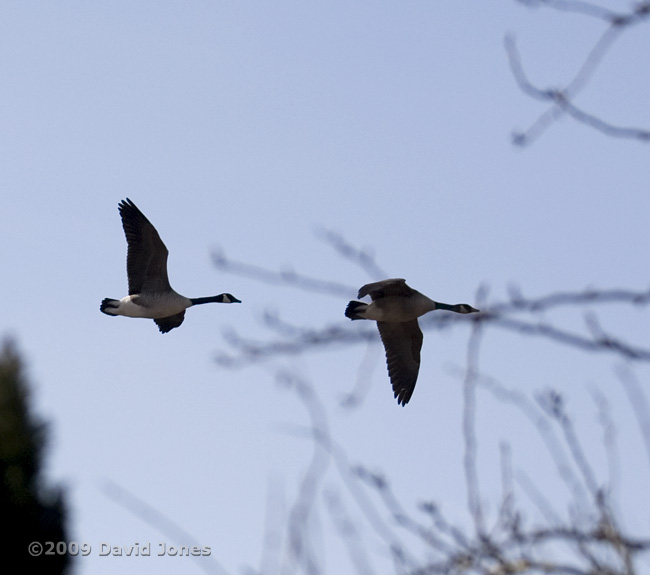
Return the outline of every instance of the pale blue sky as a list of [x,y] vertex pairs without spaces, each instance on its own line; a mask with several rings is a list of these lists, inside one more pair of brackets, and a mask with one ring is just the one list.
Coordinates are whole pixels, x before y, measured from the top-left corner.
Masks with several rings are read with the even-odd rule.
[[[544,87],[568,81],[602,30],[602,23],[582,17],[526,8],[511,0],[495,2],[280,2],[4,2],[0,7],[0,264],[5,273],[0,300],[0,333],[14,335],[27,358],[37,412],[50,422],[51,447],[47,474],[67,487],[71,540],[93,544],[92,556],[78,560],[76,574],[201,572],[187,558],[99,558],[99,544],[174,543],[107,497],[100,487],[109,478],[180,524],[231,573],[259,564],[269,488],[286,514],[312,454],[310,442],[286,434],[286,425],[306,425],[307,413],[294,394],[273,383],[277,367],[295,369],[313,383],[330,416],[331,433],[354,461],[385,472],[412,511],[421,499],[440,501],[452,520],[467,522],[461,460],[461,384],[448,367],[465,365],[468,329],[425,333],[421,375],[410,405],[399,409],[392,396],[380,346],[337,349],[227,372],[211,361],[215,351],[228,348],[221,335],[230,327],[251,338],[270,337],[259,317],[269,307],[297,325],[360,327],[342,317],[347,299],[270,286],[214,270],[209,252],[219,246],[232,258],[272,269],[286,268],[350,286],[350,297],[370,278],[313,235],[321,226],[342,233],[353,245],[372,248],[382,268],[439,301],[474,303],[478,285],[489,284],[493,301],[504,298],[511,282],[533,297],[558,290],[648,286],[648,268],[642,256],[650,238],[647,145],[609,138],[565,118],[527,150],[510,145],[510,131],[528,126],[544,108],[518,91],[502,45],[505,33],[515,33],[530,78]],[[623,443],[620,499],[632,529],[647,525],[648,511],[624,500],[649,475],[634,468],[635,428],[610,356],[593,357],[490,329],[482,347],[481,369],[529,395],[553,385],[564,392],[597,464],[605,465],[590,385],[610,398]],[[99,312],[101,298],[126,296],[125,242],[116,204],[127,195],[148,215],[170,250],[169,273],[173,287],[189,298],[230,291],[244,303],[190,310],[182,327],[162,336],[151,321],[109,318]],[[650,127],[647,26],[630,30],[611,52],[577,103],[618,123]],[[538,478],[560,502],[565,497],[535,435],[513,409],[479,393],[478,429],[487,500],[498,501],[499,470],[494,461],[500,439],[512,440],[515,465]],[[350,572],[348,559],[321,504],[322,553],[330,572]],[[610,310],[606,325],[640,341],[648,339],[648,313]],[[337,406],[342,396],[354,388],[364,354],[373,379],[363,407],[350,413]],[[349,501],[345,502],[374,550],[378,541]],[[331,466],[322,486],[346,496]],[[582,313],[547,318],[580,327]],[[390,564],[381,552],[370,560],[383,573]]]

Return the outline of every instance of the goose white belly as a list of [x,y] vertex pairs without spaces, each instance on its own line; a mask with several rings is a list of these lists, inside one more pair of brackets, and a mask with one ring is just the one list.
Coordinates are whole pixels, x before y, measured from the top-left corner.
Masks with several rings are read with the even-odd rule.
[[144,296],[140,294],[130,295],[123,298],[119,301],[118,307],[110,312],[111,314],[137,318],[144,318],[155,319],[167,317],[180,313],[192,305],[190,299],[184,297],[179,294],[166,292],[161,294],[149,293]]

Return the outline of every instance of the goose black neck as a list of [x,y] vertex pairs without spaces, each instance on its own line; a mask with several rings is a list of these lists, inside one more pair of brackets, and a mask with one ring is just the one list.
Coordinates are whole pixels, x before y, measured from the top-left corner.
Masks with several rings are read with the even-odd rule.
[[190,299],[193,305],[197,305],[211,303],[218,303],[223,301],[223,295],[217,295],[219,296],[214,296],[198,298],[194,298]]
[[437,302],[436,303],[436,309],[439,309],[451,311],[456,311],[457,307],[456,305],[451,305],[443,303]]

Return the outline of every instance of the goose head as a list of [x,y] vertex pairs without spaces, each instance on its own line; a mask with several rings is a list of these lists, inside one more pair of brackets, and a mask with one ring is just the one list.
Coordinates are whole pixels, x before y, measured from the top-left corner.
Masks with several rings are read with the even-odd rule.
[[476,309],[471,306],[467,304],[457,304],[455,307],[454,311],[458,313],[465,314],[473,313],[477,313],[481,310]]

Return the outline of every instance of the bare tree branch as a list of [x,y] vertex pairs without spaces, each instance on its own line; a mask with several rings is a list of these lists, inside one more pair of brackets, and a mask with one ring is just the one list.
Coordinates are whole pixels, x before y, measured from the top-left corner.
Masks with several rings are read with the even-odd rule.
[[348,553],[357,572],[363,575],[369,575],[373,573],[362,537],[355,525],[348,515],[341,500],[335,492],[328,490],[325,494],[325,502],[330,515],[338,530],[341,540],[345,543]]
[[591,3],[579,0],[517,0],[522,4],[529,6],[533,6],[545,5],[563,11],[583,14],[611,22],[621,17],[621,14],[614,12]]
[[324,228],[319,228],[316,233],[316,237],[323,240],[336,250],[338,254],[362,268],[371,278],[376,280],[387,277],[386,273],[381,269],[375,260],[374,255],[369,249],[358,249],[348,242],[345,239],[341,234]]
[[616,427],[611,415],[611,407],[609,402],[605,396],[597,389],[591,389],[591,394],[598,409],[598,418],[603,430],[603,444],[607,457],[608,476],[606,496],[609,498],[617,491],[618,485],[620,463],[617,442],[617,432]]
[[595,499],[599,496],[599,488],[593,472],[584,454],[582,447],[573,427],[572,419],[566,414],[563,396],[555,391],[551,391],[538,398],[540,404],[551,419],[557,422],[563,432],[565,443],[568,447],[574,461],[581,474],[584,484],[591,496]]
[[350,297],[357,292],[354,288],[339,283],[316,279],[302,275],[290,269],[279,271],[271,271],[258,266],[229,259],[222,250],[215,250],[211,253],[214,266],[221,271],[251,278],[264,283],[275,285],[287,285],[302,290],[340,297]]
[[582,14],[600,19],[608,25],[587,55],[571,81],[563,88],[538,88],[528,78],[523,67],[514,36],[508,34],[505,39],[505,47],[513,75],[521,90],[532,98],[552,104],[526,131],[513,133],[513,143],[522,146],[530,144],[564,114],[609,136],[621,138],[634,139],[643,142],[650,141],[650,130],[634,127],[618,126],[584,110],[575,104],[575,98],[587,85],[608,53],[624,31],[634,25],[647,22],[650,12],[650,2],[642,2],[627,13],[617,13],[588,2],[577,0],[518,0],[525,5],[543,5],[558,10]]
[[[508,298],[488,304],[485,287],[477,292],[481,312],[470,316],[438,312],[421,317],[423,330],[444,330],[469,321],[470,332],[465,366],[456,373],[463,382],[463,464],[471,526],[450,522],[434,499],[418,506],[423,516],[407,512],[382,471],[371,471],[362,464],[350,464],[343,448],[331,437],[326,413],[311,382],[288,370],[274,370],[276,380],[296,393],[310,415],[310,426],[298,434],[314,442],[314,453],[287,521],[288,559],[278,568],[281,573],[303,572],[316,575],[325,572],[313,541],[313,521],[320,504],[324,504],[356,572],[373,573],[363,538],[365,524],[392,561],[395,573],[413,575],[535,575],[539,574],[602,575],[637,575],[640,563],[650,555],[650,537],[628,535],[609,501],[616,487],[614,478],[617,459],[615,430],[605,396],[592,390],[608,460],[607,481],[602,480],[588,457],[562,393],[549,389],[531,399],[519,390],[511,389],[479,372],[479,353],[482,341],[494,326],[517,334],[532,335],[579,350],[643,362],[650,360],[650,348],[627,342],[604,328],[595,312],[608,306],[646,309],[650,304],[650,290],[610,289],[587,289],[583,291],[560,291],[536,297],[525,297],[519,288],[510,287]],[[487,390],[496,398],[520,411],[536,430],[567,492],[562,505],[516,465],[515,455],[507,442],[501,444],[502,495],[494,518],[484,511],[477,454],[476,412],[481,390]],[[349,344],[366,343],[369,355],[379,337],[373,325],[356,325],[344,320],[320,327],[296,325],[275,313],[265,312],[262,318],[270,337],[256,341],[232,331],[225,336],[232,349],[217,356],[221,365],[232,367]],[[264,282],[283,282],[297,289],[309,289],[316,284],[326,294],[343,298],[341,285],[298,274],[288,275],[238,263],[228,269]],[[650,411],[642,389],[625,372],[621,376],[635,411],[650,460]],[[325,234],[326,240],[344,257],[370,275],[382,273],[373,260],[348,245],[340,236]],[[337,489],[322,487],[330,460],[354,504],[347,509]],[[557,327],[551,319],[568,307],[573,310],[584,308],[584,322],[571,327]],[[360,393],[356,389],[344,404],[360,402]],[[536,510],[534,520],[527,519],[524,511]],[[419,542],[423,551],[404,542]],[[359,369],[367,380],[368,365]],[[524,506],[515,495],[523,493]]]
[[[202,547],[199,541],[174,521],[160,511],[112,480],[106,479],[102,488],[103,493],[116,503],[179,545]],[[200,569],[207,573],[221,575],[229,572],[212,556],[199,556],[191,555]]]
[[475,430],[476,410],[476,387],[479,370],[478,365],[478,358],[481,335],[481,322],[474,323],[468,344],[467,355],[467,365],[463,387],[463,420],[462,424],[465,449],[463,460],[467,493],[468,508],[472,516],[476,531],[479,536],[485,536],[485,526],[480,496],[479,479],[476,460],[477,456],[477,442]]
[[290,388],[294,391],[308,411],[311,424],[311,432],[313,436],[314,452],[308,468],[301,482],[298,496],[290,512],[288,523],[288,536],[290,551],[288,562],[282,571],[291,572],[294,561],[301,566],[306,574],[313,575],[318,575],[323,572],[318,556],[312,548],[312,542],[311,531],[309,527],[319,486],[326,471],[329,463],[329,434],[326,414],[311,385],[296,373],[288,370],[279,370],[276,374],[276,379],[282,386]]
[[644,443],[649,466],[650,466],[650,405],[640,385],[629,368],[623,367],[619,369],[619,377],[623,384],[626,393],[635,415]]
[[[589,352],[611,353],[627,359],[646,362],[650,360],[650,348],[635,346],[614,335],[606,333],[599,325],[595,315],[589,315],[587,321],[588,333],[584,334],[559,328],[546,321],[516,317],[521,313],[537,314],[551,311],[558,307],[584,305],[596,306],[612,304],[646,306],[650,305],[650,290],[640,291],[618,289],[604,290],[588,290],[581,292],[560,292],[536,298],[526,298],[511,287],[511,299],[482,306],[480,314],[470,316],[439,312],[421,317],[420,323],[423,330],[439,330],[468,322],[478,322],[521,334],[540,337]],[[232,350],[218,352],[214,359],[222,366],[232,368],[245,366],[274,357],[295,355],[334,345],[378,341],[376,330],[370,326],[354,326],[343,319],[338,323],[319,328],[295,326],[281,319],[276,313],[265,312],[263,320],[271,335],[270,340],[258,341],[243,337],[235,331],[226,332],[224,336]]]

